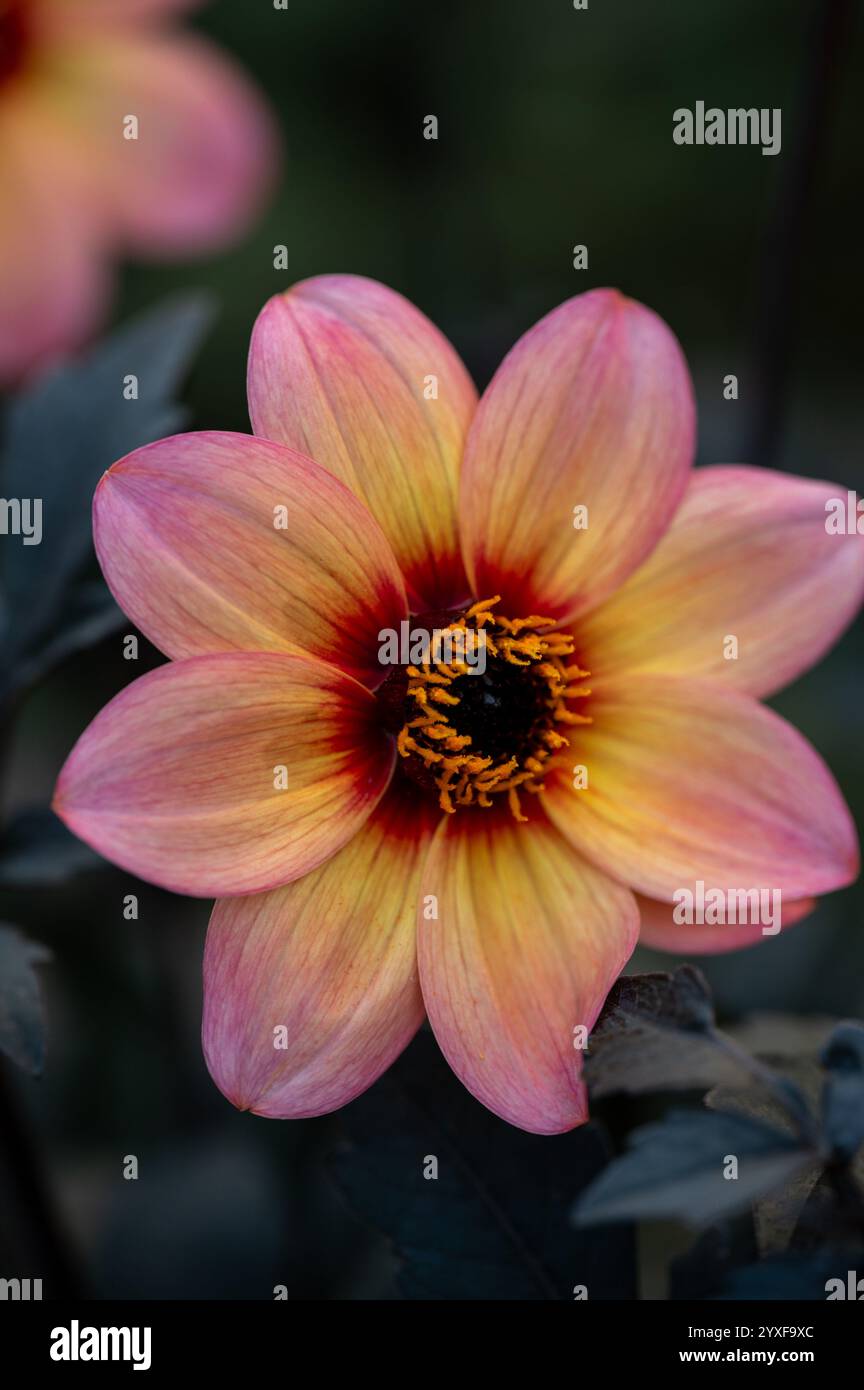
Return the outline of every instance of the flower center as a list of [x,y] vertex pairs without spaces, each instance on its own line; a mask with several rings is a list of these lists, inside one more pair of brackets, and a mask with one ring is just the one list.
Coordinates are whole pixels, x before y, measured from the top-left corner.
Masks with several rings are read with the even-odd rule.
[[0,0],[0,88],[17,74],[22,67],[28,44],[28,25],[26,11],[30,0]]
[[461,615],[445,615],[443,624],[436,623],[423,661],[395,670],[377,691],[386,728],[395,734],[405,773],[420,786],[437,792],[440,807],[449,814],[464,806],[490,807],[504,795],[516,820],[527,821],[521,806],[521,794],[542,792],[544,774],[553,755],[570,743],[563,728],[591,722],[589,716],[569,709],[568,702],[591,694],[581,682],[589,673],[570,661],[575,646],[571,635],[551,630],[554,620],[535,615],[512,619],[492,611],[500,600],[496,597],[476,603]]

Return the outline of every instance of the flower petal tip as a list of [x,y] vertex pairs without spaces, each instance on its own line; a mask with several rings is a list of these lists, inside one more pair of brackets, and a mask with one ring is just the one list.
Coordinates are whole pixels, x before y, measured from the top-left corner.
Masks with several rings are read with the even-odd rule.
[[[119,866],[170,891],[201,897],[260,893],[308,873],[334,854],[362,825],[388,785],[395,755],[368,722],[373,699],[363,687],[336,669],[312,658],[270,653],[230,652],[164,664],[125,687],[96,717],[71,750],[58,780],[54,806],[71,831]],[[222,692],[218,709],[213,706],[214,685]],[[202,768],[217,768],[219,774],[202,778]]]
[[[563,621],[589,610],[615,591],[648,555],[667,528],[686,489],[695,445],[695,409],[692,385],[681,345],[659,315],[613,288],[579,294],[551,310],[512,347],[482,397],[468,435],[460,483],[460,518],[464,560],[476,593],[502,593],[505,605],[550,614]],[[591,520],[574,545],[574,502],[579,503]],[[621,495],[628,496],[628,508],[620,508]]]

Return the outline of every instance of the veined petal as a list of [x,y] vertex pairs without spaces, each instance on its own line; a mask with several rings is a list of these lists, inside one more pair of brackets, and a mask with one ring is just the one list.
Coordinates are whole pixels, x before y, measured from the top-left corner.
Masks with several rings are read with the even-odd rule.
[[455,350],[425,316],[399,294],[371,280],[351,275],[328,275],[302,282],[267,302],[253,329],[248,375],[249,409],[255,433],[305,452],[337,476],[364,500],[386,533],[408,582],[413,607],[440,608],[465,597],[467,591],[457,538],[457,478],[464,440],[477,400],[473,385]]
[[[710,682],[639,675],[596,685],[589,702],[592,725],[581,727],[568,752],[567,764],[546,780],[545,806],[550,817],[572,843],[606,871],[648,896],[671,901],[674,893],[702,881],[707,889],[777,889],[791,901],[831,891],[850,882],[858,872],[857,840],[851,817],[832,775],[814,749],[783,719],[751,698]],[[574,791],[569,771],[569,764],[586,766],[589,786]]]
[[103,708],[75,745],[59,777],[53,808],[77,835],[121,867],[173,891],[205,896],[262,892],[310,872],[344,845],[366,820],[387,786],[393,768],[393,751],[374,723],[374,696],[344,673],[312,659],[269,653],[224,653],[167,664],[135,681]]
[[422,1021],[423,1007],[417,976],[415,923],[420,869],[431,832],[441,816],[433,802],[418,800],[400,778],[347,846],[313,873],[272,893],[218,901],[212,915],[205,952],[203,1040],[208,1066],[217,1085],[236,1106],[270,1117],[293,1118],[322,1114],[340,1108],[373,1083],[404,1048]]
[[[694,407],[689,374],[678,343],[664,323],[651,311],[611,290],[595,290],[569,300],[542,319],[508,354],[483,396],[469,435],[461,478],[460,523],[466,567],[476,595],[502,594],[504,612],[537,612],[566,620],[595,606],[646,558],[672,517],[684,491],[694,449]],[[578,506],[587,508],[587,519],[574,511]]]
[[758,468],[721,466],[695,470],[678,513],[650,557],[607,602],[588,616],[580,632],[580,651],[588,667],[605,678],[636,670],[718,678],[739,689],[762,697],[782,687],[819,660],[855,615],[864,594],[864,536],[826,533],[826,502],[839,498],[846,504],[846,491],[832,484],[802,479]]
[[459,1079],[483,1104],[511,1123],[531,1132],[551,1134],[571,1129],[588,1118],[576,1028],[591,1028],[610,988],[634,948],[638,932],[638,913],[633,895],[574,853],[541,813],[528,825],[518,825],[504,813],[463,811],[446,820],[435,836],[423,874],[421,900],[434,893],[439,907],[436,921],[419,914],[418,960],[426,1011],[443,1052]]
[[174,659],[232,649],[312,653],[370,684],[379,683],[383,672],[377,657],[381,627],[397,628],[408,609],[400,572],[384,535],[364,506],[340,483],[312,461],[284,447],[248,436],[216,432],[180,435],[140,448],[112,467],[101,479],[94,501],[94,531],[97,553],[108,584],[123,610],[161,650]]
[[[678,923],[673,918],[674,905],[637,894],[636,899],[641,914],[639,944],[655,950],[688,955],[719,954],[754,945],[765,940],[771,940],[776,933],[774,923],[760,920],[711,924],[703,923]],[[817,904],[813,898],[792,902],[782,902],[778,930],[785,930],[811,913]],[[766,905],[771,911],[771,900],[766,900]]]

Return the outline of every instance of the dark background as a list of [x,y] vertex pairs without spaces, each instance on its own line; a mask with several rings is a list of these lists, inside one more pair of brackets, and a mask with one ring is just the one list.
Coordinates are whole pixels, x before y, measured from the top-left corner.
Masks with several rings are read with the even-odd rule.
[[[700,417],[699,462],[751,462],[864,488],[861,460],[861,17],[857,4],[781,0],[595,0],[578,13],[568,0],[435,0],[294,0],[280,13],[265,0],[218,0],[193,20],[238,57],[268,95],[284,134],[285,158],[276,196],[245,244],[207,263],[124,268],[115,315],[117,322],[179,289],[206,288],[220,309],[185,391],[193,427],[246,430],[245,361],[250,327],[265,299],[296,279],[332,270],[370,274],[405,293],[444,329],[482,387],[514,339],[561,300],[596,285],[615,285],[659,311],[679,336],[694,373]],[[1,1274],[45,1275],[56,1289],[128,1298],[269,1298],[277,1282],[298,1298],[394,1297],[394,1261],[384,1240],[350,1214],[331,1175],[329,1155],[345,1131],[345,1117],[284,1124],[235,1113],[208,1079],[199,1047],[200,963],[209,904],[172,897],[107,866],[58,889],[0,893],[0,915],[50,947],[55,960],[41,970],[49,1022],[45,1076],[35,1081],[6,1069],[6,1161]],[[811,918],[776,941],[703,963],[727,1020],[754,1010],[860,1017],[864,1011],[862,897],[858,885],[823,902]],[[47,802],[66,752],[97,710],[147,663],[129,667],[118,636],[66,664],[26,698],[14,727],[4,793],[5,810]],[[810,738],[835,773],[860,825],[864,814],[864,759],[859,732],[861,625],[820,666],[772,703]],[[672,111],[702,99],[708,105],[783,108],[783,152],[773,159],[750,147],[682,148],[672,142]],[[643,1241],[643,1293],[663,1295],[668,1258],[687,1238],[665,1226]],[[671,959],[638,952],[630,969],[666,967]],[[139,893],[140,920],[124,921],[122,899]],[[588,245],[590,270],[571,268],[575,243]],[[122,1181],[123,1158],[138,1156],[139,1182]],[[739,401],[721,397],[726,373],[739,376]],[[289,271],[273,270],[273,246],[288,245]],[[422,139],[425,115],[438,116],[438,142]],[[633,1122],[619,1107],[609,1113],[614,1131]]]

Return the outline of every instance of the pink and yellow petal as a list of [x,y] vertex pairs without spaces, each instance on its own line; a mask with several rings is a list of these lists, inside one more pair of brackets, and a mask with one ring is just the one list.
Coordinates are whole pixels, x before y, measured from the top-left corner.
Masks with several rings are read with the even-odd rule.
[[141,448],[114,465],[102,478],[94,502],[94,533],[98,557],[109,586],[125,612],[161,650],[174,659],[226,650],[305,652],[331,662],[368,684],[379,683],[383,671],[377,660],[380,629],[397,626],[407,612],[403,581],[388,543],[369,513],[348,489],[313,462],[279,445],[239,434],[201,433],[175,436]]
[[[850,882],[858,871],[857,839],[851,817],[831,773],[807,741],[783,719],[751,698],[710,682],[637,675],[596,685],[589,702],[592,725],[579,728],[565,760],[548,780],[544,800],[548,814],[573,845],[608,872],[645,895],[671,902],[675,892],[702,881],[707,889],[776,889],[791,901],[829,892]],[[570,765],[586,767],[588,786],[574,791]]]
[[336,475],[363,499],[383,528],[405,574],[414,610],[443,608],[467,596],[457,536],[457,485],[463,443],[477,402],[474,388],[455,350],[423,314],[396,292],[363,277],[330,274],[302,282],[268,301],[255,324],[249,358],[248,387],[250,413],[255,433],[302,451]]
[[609,290],[595,290],[569,300],[542,319],[508,354],[481,400],[467,443],[460,491],[460,522],[466,567],[476,595],[503,595],[502,611],[543,613],[566,621],[591,609],[611,592],[646,558],[670,521],[683,495],[693,455],[695,422],[691,382],[680,347],[667,326],[652,311]]
[[264,895],[220,900],[213,911],[205,950],[203,1040],[208,1067],[217,1085],[236,1107],[270,1117],[296,1118],[327,1113],[346,1104],[373,1083],[406,1046],[424,1018],[417,974],[415,920],[420,871],[429,837],[440,816],[433,803],[419,803],[396,782],[354,838],[326,864],[294,883]]
[[584,662],[607,679],[633,670],[711,677],[756,696],[771,694],[817,662],[849,623],[864,598],[864,536],[827,533],[825,504],[840,497],[845,507],[846,491],[833,485],[756,468],[720,466],[697,470],[672,524],[648,559],[612,598],[588,616],[579,633]]
[[34,14],[34,21],[44,33],[51,35],[63,32],[78,37],[83,31],[137,28],[143,25],[150,26],[185,14],[202,7],[206,0],[27,0]]
[[192,34],[114,31],[102,34],[86,32],[78,43],[62,35],[43,57],[42,100],[57,122],[57,148],[82,169],[82,196],[97,210],[113,245],[148,256],[173,256],[219,248],[240,234],[258,211],[278,159],[275,129],[253,86],[216,47]]
[[[638,913],[633,895],[575,853],[538,809],[527,826],[495,811],[461,812],[444,822],[434,839],[423,874],[418,949],[421,983],[428,1016],[444,1055],[461,1081],[484,1105],[509,1122],[531,1132],[550,1134],[569,1130],[587,1119],[587,1099],[580,1078],[582,1029],[591,1029],[610,987],[633,951],[638,933]],[[429,901],[437,902],[437,917],[427,917]]]
[[773,900],[765,900],[766,921],[757,912],[749,915],[759,919],[742,922],[692,923],[676,921],[674,917],[675,905],[636,894],[640,915],[639,945],[655,950],[691,956],[726,953],[773,939],[777,932],[786,929],[809,915],[816,907],[816,899],[781,903],[778,923],[768,919],[772,913]]
[[392,773],[393,751],[375,724],[374,696],[338,669],[314,660],[273,653],[224,653],[167,664],[131,683],[98,714],[74,747],[58,779],[53,808],[75,834],[122,868],[171,890],[201,896],[263,892],[312,871],[342,847],[363,824],[383,794]]
[[2,276],[2,301],[0,305],[0,383],[14,383],[84,342],[98,324],[109,298],[110,280],[99,245],[99,231],[91,210],[79,201],[75,182],[54,146],[52,126],[43,120],[41,110],[17,99],[0,112],[0,272]]

